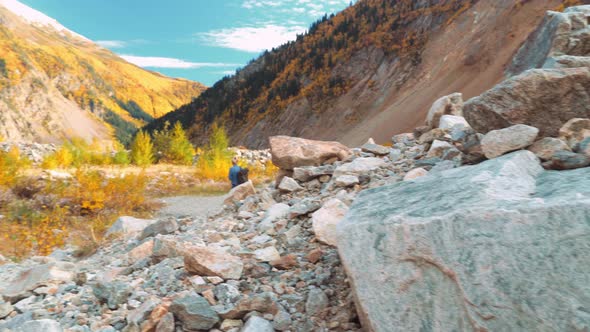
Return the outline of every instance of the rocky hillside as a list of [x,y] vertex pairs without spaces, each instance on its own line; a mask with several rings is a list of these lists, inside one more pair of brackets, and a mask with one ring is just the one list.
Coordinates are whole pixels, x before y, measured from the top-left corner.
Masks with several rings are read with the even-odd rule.
[[75,136],[90,139],[110,140],[115,137],[124,142],[128,141],[136,128],[190,101],[204,90],[204,86],[198,83],[179,79],[168,78],[156,73],[147,71],[128,63],[111,52],[72,32],[46,16],[29,8],[26,12],[35,14],[33,18],[21,15],[23,11],[14,10],[14,6],[25,6],[15,1],[7,0],[0,3],[0,136],[10,140],[21,141],[52,142]]
[[[72,248],[56,251],[49,257],[34,257],[18,264],[7,262],[0,267],[0,332],[48,331],[231,331],[236,332],[285,331],[584,331],[590,329],[590,254],[590,114],[589,53],[573,54],[569,46],[546,53],[542,68],[529,69],[504,81],[483,94],[463,102],[460,93],[442,97],[431,106],[425,123],[411,132],[392,136],[390,148],[370,141],[353,150],[338,142],[315,141],[279,135],[268,139],[273,163],[282,170],[275,184],[255,189],[250,181],[235,188],[226,197],[224,206],[216,215],[180,216],[146,220],[122,217],[108,230],[113,239],[88,258],[74,259]],[[548,13],[565,28],[542,42],[568,41],[567,45],[586,45],[590,6],[570,8],[564,14]],[[573,62],[551,61],[552,57],[576,58]],[[526,47],[539,48],[533,37]]]
[[234,144],[255,147],[265,146],[270,135],[287,135],[317,139],[334,139],[354,147],[372,136],[379,142],[387,141],[389,133],[411,130],[422,122],[430,105],[439,96],[459,91],[466,97],[476,96],[500,81],[513,55],[541,20],[547,9],[563,9],[563,4],[573,1],[535,0],[530,1],[492,0],[397,1],[367,0],[359,2],[335,16],[323,18],[310,28],[309,33],[286,45],[264,54],[233,76],[223,79],[199,98],[151,125],[150,129],[161,127],[164,121],[182,121],[196,143],[202,143],[206,140],[210,124],[215,121],[224,122]]

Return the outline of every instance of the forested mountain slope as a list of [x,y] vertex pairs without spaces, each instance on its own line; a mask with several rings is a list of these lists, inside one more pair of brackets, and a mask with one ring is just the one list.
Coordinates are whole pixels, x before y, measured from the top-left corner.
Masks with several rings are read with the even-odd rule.
[[309,28],[309,33],[277,49],[263,54],[233,76],[224,78],[191,103],[182,107],[150,125],[148,129],[160,128],[165,121],[182,121],[196,143],[205,143],[211,123],[218,121],[226,125],[233,143],[256,147],[264,146],[269,135],[281,134],[319,139],[335,139],[354,145],[371,136],[384,142],[390,134],[411,129],[421,122],[433,101],[439,96],[458,91],[468,97],[476,95],[497,83],[504,75],[505,67],[518,48],[540,21],[546,10],[560,8],[573,1],[451,0],[362,0],[337,15],[323,18]]

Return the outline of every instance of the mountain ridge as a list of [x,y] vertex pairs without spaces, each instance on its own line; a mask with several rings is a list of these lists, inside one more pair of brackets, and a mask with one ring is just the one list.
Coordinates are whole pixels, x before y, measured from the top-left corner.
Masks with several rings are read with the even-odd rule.
[[[158,73],[146,70],[127,62],[112,52],[69,30],[54,20],[46,24],[49,18],[42,18],[38,21],[22,15],[18,8],[29,8],[13,0],[1,0],[0,7],[0,87],[3,91],[0,95],[0,135],[6,139],[19,141],[56,142],[66,139],[79,137],[89,140],[113,141],[113,137],[125,143],[129,142],[135,130],[156,118],[190,101],[206,88],[202,84],[183,79],[170,78]],[[18,3],[15,11],[1,5]]]

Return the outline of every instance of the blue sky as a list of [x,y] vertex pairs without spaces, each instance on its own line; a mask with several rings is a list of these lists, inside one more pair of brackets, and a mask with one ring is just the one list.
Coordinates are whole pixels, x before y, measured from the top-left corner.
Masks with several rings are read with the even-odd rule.
[[310,24],[326,13],[338,12],[349,5],[349,0],[157,0],[19,0],[23,3],[52,17],[68,28],[108,48],[133,63],[170,76],[187,78],[201,82],[209,86],[225,75],[230,74],[266,49],[278,46],[306,30]]

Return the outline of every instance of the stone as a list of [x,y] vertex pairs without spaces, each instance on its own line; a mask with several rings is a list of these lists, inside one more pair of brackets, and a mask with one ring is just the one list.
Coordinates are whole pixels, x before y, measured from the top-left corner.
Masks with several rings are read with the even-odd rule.
[[435,177],[428,177],[412,183],[401,183],[363,191],[357,197],[345,219],[338,227],[338,250],[353,289],[357,311],[365,329],[372,331],[389,331],[393,325],[398,331],[418,331],[424,328],[443,331],[477,330],[482,331],[544,331],[585,330],[590,324],[589,316],[579,308],[590,307],[586,291],[590,281],[590,256],[580,254],[590,246],[590,230],[587,225],[590,212],[590,168],[559,172],[542,170],[534,153],[527,151],[519,151],[472,166],[466,166],[442,172]]
[[444,115],[440,118],[440,122],[438,126],[439,129],[448,130],[450,130],[455,126],[469,127],[469,125],[465,119],[465,118],[461,116],[451,115]]
[[512,126],[518,124],[524,124],[539,128],[539,137],[558,137],[560,127],[572,118],[590,118],[590,68],[573,68],[571,69],[534,69],[508,79],[478,97],[474,97],[466,102],[464,108],[464,115],[469,124],[478,132],[483,133]]
[[461,153],[458,149],[448,142],[444,141],[434,140],[427,154],[426,158],[439,158],[443,160],[450,160],[458,158],[460,159]]
[[226,253],[220,250],[212,248],[196,246],[191,246],[186,248],[184,255],[184,264],[186,271],[192,274],[196,274],[202,276],[216,276],[225,279],[239,279],[243,270],[243,264],[240,258]]
[[150,316],[151,312],[160,304],[160,300],[156,299],[149,299],[142,303],[137,309],[133,310],[127,314],[127,321],[128,325],[136,327],[140,327],[142,323],[146,321]]
[[223,321],[220,327],[220,330],[223,331],[229,331],[233,329],[240,329],[245,324],[241,321],[243,320],[237,320],[227,319]]
[[329,159],[336,158],[339,160],[344,160],[350,157],[351,153],[350,149],[338,142],[330,142],[309,140],[301,138],[282,136],[274,136],[269,138],[269,141],[273,164],[282,169],[291,170],[297,167],[308,166],[320,166]]
[[293,179],[302,182],[307,182],[319,177],[324,176],[329,176],[333,174],[334,170],[334,165],[323,165],[325,166],[314,167],[316,166],[298,167],[294,168],[293,173]]
[[141,233],[138,237],[138,240],[141,241],[149,237],[152,237],[160,234],[163,235],[171,234],[177,231],[179,228],[178,224],[175,219],[169,218],[168,219],[160,220],[147,226]]
[[321,204],[319,201],[312,199],[305,199],[300,202],[292,206],[289,210],[287,216],[290,220],[300,216],[306,215],[310,213],[314,212],[321,208]]
[[576,146],[576,152],[583,154],[589,157],[590,157],[590,137],[586,138]]
[[42,319],[38,320],[29,321],[23,324],[14,331],[16,332],[62,332],[64,331],[60,324],[57,321],[49,319]]
[[287,193],[299,191],[305,189],[299,185],[293,178],[285,176],[281,181],[278,187],[279,190],[283,192],[287,192]]
[[274,332],[274,329],[272,324],[268,321],[263,318],[255,316],[251,316],[248,320],[244,326],[240,331],[241,332]]
[[374,157],[364,157],[360,158],[357,158],[350,162],[337,167],[334,172],[333,176],[338,177],[344,175],[354,175],[356,176],[366,174],[379,168],[384,167],[387,163],[383,159]]
[[293,254],[289,254],[284,256],[283,256],[269,262],[271,266],[280,270],[288,270],[293,268],[294,267],[298,266],[297,256]]
[[215,297],[223,304],[228,304],[235,303],[239,299],[241,295],[237,287],[231,285],[226,283],[223,283],[216,286],[213,290]]
[[177,240],[171,237],[161,236],[156,236],[153,242],[153,251],[152,256],[157,259],[161,260],[165,258],[171,258],[175,257],[182,256],[182,248],[180,248]]
[[282,203],[276,203],[268,209],[265,213],[263,220],[257,225],[257,229],[262,232],[268,231],[274,228],[274,223],[281,219],[286,218],[290,210],[290,206],[286,204]]
[[317,288],[313,288],[308,292],[307,300],[305,305],[306,313],[313,316],[318,314],[328,307],[329,303],[329,300],[326,294],[322,290]]
[[582,141],[586,138],[590,137],[590,119],[584,118],[573,118],[566,123],[560,128],[559,133],[559,138],[565,141],[569,146],[569,147],[573,148]]
[[314,264],[318,262],[322,257],[323,253],[324,254],[321,248],[317,248],[311,251],[310,251],[306,258],[310,263]]
[[391,149],[388,157],[392,162],[396,162],[402,159],[402,151],[399,149]]
[[384,146],[373,143],[366,143],[361,147],[361,151],[371,153],[378,156],[384,156],[389,154],[390,149]]
[[289,330],[292,326],[293,321],[292,323],[291,315],[288,313],[284,311],[279,311],[275,316],[273,320],[273,328],[276,330],[281,331],[285,331]]
[[14,311],[14,307],[9,303],[5,302],[0,302],[0,320],[3,319],[9,315]]
[[537,141],[527,149],[532,152],[539,158],[544,161],[550,160],[555,153],[562,150],[571,151],[569,147],[563,140],[555,138],[547,137]]
[[255,250],[254,253],[254,257],[259,261],[263,262],[267,262],[280,259],[280,255],[276,248],[273,246]]
[[507,128],[497,130],[493,130],[486,134],[481,141],[482,149],[486,157],[489,159],[495,158],[509,152],[525,148],[533,144],[539,132],[537,128],[525,125],[515,125]]
[[348,206],[338,199],[332,198],[323,204],[322,208],[312,214],[312,228],[317,239],[321,242],[329,245],[336,246],[336,226],[344,217],[348,210]]
[[562,150],[557,152],[553,154],[551,160],[543,164],[547,169],[560,170],[568,170],[586,167],[590,165],[590,157],[583,154],[566,151]]
[[150,219],[140,219],[128,216],[123,216],[118,218],[115,222],[107,231],[105,235],[107,237],[113,235],[121,235],[126,238],[135,236],[143,230],[143,229],[156,222],[156,220]]
[[170,311],[175,315],[182,324],[183,328],[186,330],[209,330],[220,320],[217,314],[210,306],[206,299],[193,292],[192,292],[177,298],[173,301],[170,307]]
[[228,308],[224,307],[218,310],[219,315],[224,319],[240,319],[250,312],[255,311],[262,313],[269,313],[275,315],[278,311],[278,306],[273,299],[272,295],[268,293],[259,294],[242,298],[233,306]]
[[437,128],[435,128],[425,133],[421,136],[419,137],[418,142],[418,143],[423,144],[429,144],[433,142],[435,140],[445,140],[448,135],[448,131],[443,129]]
[[334,181],[335,185],[339,187],[350,187],[360,183],[358,176],[352,175],[342,175],[337,177],[336,177]]
[[137,262],[141,260],[149,257],[153,254],[154,242],[153,240],[149,240],[145,242],[132,249],[127,255],[129,260],[133,263]]
[[50,284],[59,284],[72,281],[76,274],[75,269],[77,268],[74,264],[66,262],[55,262],[51,263],[38,265],[25,270],[18,274],[15,279],[4,288],[0,290],[0,296],[6,301],[14,303],[31,295],[34,289]]
[[427,115],[426,122],[425,124],[431,128],[436,128],[439,126],[440,120],[443,115],[451,115],[462,116],[463,103],[462,94],[460,93],[455,93],[450,95],[442,97],[434,102],[429,111]]
[[428,173],[428,171],[426,169],[422,168],[415,168],[410,171],[404,176],[403,181],[407,181],[416,179],[427,175]]
[[131,286],[128,282],[120,281],[115,281],[109,282],[99,281],[92,286],[93,293],[98,300],[102,303],[106,303],[110,309],[115,310],[121,305],[127,302],[127,300],[134,289]]
[[231,189],[224,201],[224,205],[230,205],[238,203],[243,200],[252,195],[257,194],[253,184],[251,180],[246,182]]
[[160,320],[156,327],[156,328],[155,332],[174,332],[175,330],[175,322],[174,315],[169,312],[163,316]]

